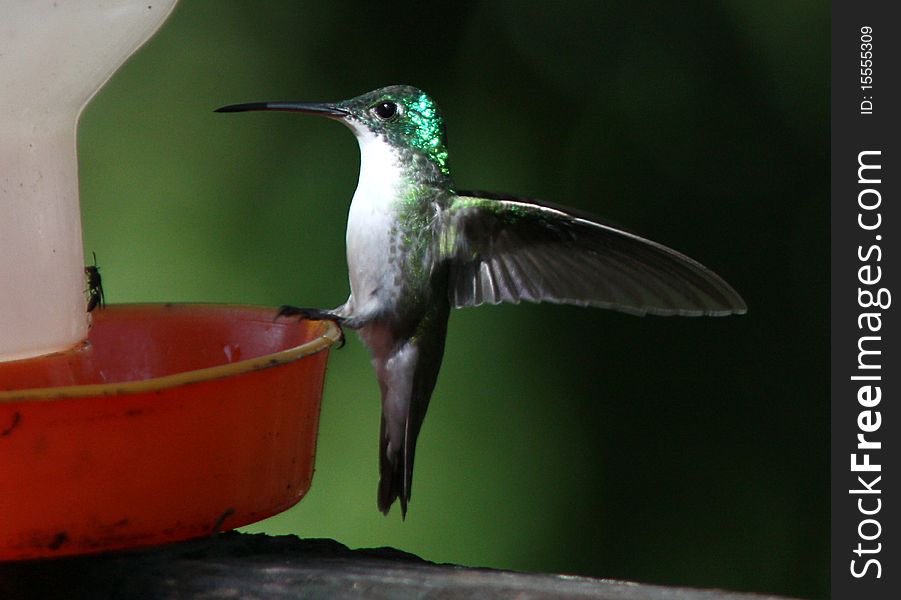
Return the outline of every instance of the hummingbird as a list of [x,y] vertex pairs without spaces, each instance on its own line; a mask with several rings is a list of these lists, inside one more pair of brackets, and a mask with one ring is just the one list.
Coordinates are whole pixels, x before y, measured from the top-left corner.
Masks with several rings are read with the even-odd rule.
[[391,85],[339,102],[257,102],[224,106],[216,112],[281,111],[321,115],[349,126],[359,144],[361,157],[359,179],[349,209],[345,242],[351,294],[345,303],[331,310],[282,306],[277,315],[331,321],[357,332],[370,351],[381,394],[379,509],[386,515],[397,499],[404,518],[410,501],[416,442],[440,371],[451,309],[506,302],[546,302],[605,308],[638,315],[717,316],[746,313],[746,303],[727,282],[698,262],[666,246],[605,223],[591,215],[551,203],[504,194],[460,190],[451,177],[445,123],[437,104],[430,96],[413,86]]

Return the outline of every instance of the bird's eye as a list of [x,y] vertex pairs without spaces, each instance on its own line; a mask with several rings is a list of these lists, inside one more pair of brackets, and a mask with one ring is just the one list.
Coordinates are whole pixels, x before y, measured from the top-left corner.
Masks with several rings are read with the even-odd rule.
[[396,103],[389,101],[384,101],[376,104],[373,109],[378,118],[386,121],[394,118],[398,113],[398,107]]

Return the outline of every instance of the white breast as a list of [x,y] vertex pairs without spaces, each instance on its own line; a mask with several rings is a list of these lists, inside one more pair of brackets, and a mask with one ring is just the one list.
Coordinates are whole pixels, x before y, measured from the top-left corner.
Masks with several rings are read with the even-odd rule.
[[397,266],[391,266],[392,228],[396,223],[395,206],[399,186],[403,183],[396,153],[388,143],[367,131],[356,131],[361,151],[361,161],[359,181],[349,210],[346,241],[351,292],[355,314],[363,314],[385,308],[397,298],[400,289],[394,277]]

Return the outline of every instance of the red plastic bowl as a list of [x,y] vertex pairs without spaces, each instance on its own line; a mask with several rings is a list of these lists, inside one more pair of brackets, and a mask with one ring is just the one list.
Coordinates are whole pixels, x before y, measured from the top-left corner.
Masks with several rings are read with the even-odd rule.
[[289,508],[303,498],[311,483],[320,404],[329,347],[340,337],[335,324],[273,318],[274,310],[255,306],[167,305],[118,305],[95,311],[88,342],[70,351],[32,359],[0,363],[0,560],[57,556],[156,544],[212,534],[263,519]]

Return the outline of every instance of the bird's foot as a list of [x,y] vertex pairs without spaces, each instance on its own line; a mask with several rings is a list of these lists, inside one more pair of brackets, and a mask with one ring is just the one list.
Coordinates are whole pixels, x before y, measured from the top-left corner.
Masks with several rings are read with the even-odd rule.
[[315,321],[325,320],[334,322],[338,328],[340,337],[339,349],[343,347],[346,341],[344,332],[342,326],[346,319],[330,311],[316,308],[301,308],[289,305],[283,305],[279,309],[275,317],[276,320],[283,317],[297,317],[308,320]]

